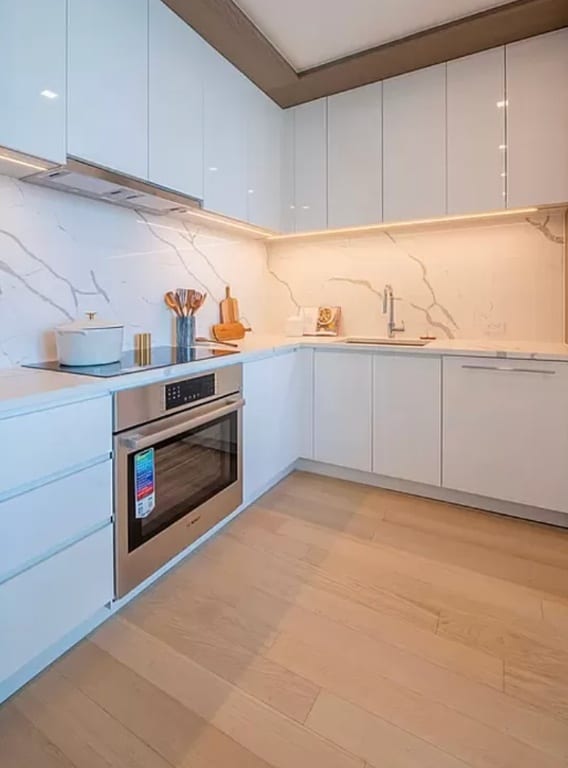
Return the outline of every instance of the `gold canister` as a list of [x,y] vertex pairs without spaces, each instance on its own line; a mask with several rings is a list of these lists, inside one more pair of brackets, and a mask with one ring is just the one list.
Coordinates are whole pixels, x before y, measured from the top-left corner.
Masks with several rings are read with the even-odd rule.
[[135,365],[144,366],[151,364],[151,333],[139,333],[134,335],[134,351]]

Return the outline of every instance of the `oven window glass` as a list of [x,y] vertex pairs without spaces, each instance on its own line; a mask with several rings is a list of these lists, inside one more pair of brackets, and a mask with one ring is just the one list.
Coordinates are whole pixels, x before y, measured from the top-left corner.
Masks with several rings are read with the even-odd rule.
[[134,550],[238,480],[238,420],[237,413],[233,413],[154,445],[155,506],[146,517],[136,518],[135,453],[128,456],[128,525],[129,529],[128,544],[129,552]]

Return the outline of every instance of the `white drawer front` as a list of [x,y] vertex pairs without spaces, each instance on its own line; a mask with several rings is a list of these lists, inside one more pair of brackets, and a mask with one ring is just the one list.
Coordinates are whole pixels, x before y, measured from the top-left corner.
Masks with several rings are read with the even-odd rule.
[[560,362],[521,360],[503,360],[456,357],[444,360],[443,407],[443,486],[455,490],[546,509],[568,512],[568,475],[566,468],[568,453],[568,365]]
[[110,460],[0,503],[0,581],[32,561],[75,539],[79,538],[98,524],[110,521],[112,513],[112,463]]
[[2,619],[2,652],[0,656],[0,680],[6,679],[92,616],[113,598],[113,533],[110,525],[0,586],[0,615]]
[[0,420],[0,444],[4,450],[0,467],[0,495],[104,455],[111,452],[112,433],[111,400],[109,396]]

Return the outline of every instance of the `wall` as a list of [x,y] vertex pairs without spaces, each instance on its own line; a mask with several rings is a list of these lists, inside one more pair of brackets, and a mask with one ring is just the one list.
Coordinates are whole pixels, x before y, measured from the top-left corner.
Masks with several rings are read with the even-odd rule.
[[126,343],[131,346],[133,333],[150,330],[154,344],[171,344],[173,339],[172,315],[162,302],[165,291],[179,287],[192,287],[207,291],[208,298],[198,317],[197,332],[206,336],[211,324],[219,321],[218,302],[223,297],[225,284],[230,284],[240,301],[242,314],[255,330],[268,331],[277,329],[271,327],[269,288],[272,283],[278,292],[281,286],[267,272],[267,253],[263,242],[235,238],[204,228],[198,230],[181,219],[141,215],[133,211],[37,187],[0,175],[0,367],[55,357],[53,327],[90,311],[96,311],[101,317],[119,320],[126,324]]
[[517,339],[561,341],[564,334],[564,214],[533,216],[530,221],[408,234],[384,232],[354,239],[265,244],[195,227],[180,219],[142,216],[136,212],[40,188],[0,176],[0,368],[55,356],[52,327],[92,310],[125,323],[127,345],[137,331],[151,331],[154,344],[169,344],[173,340],[171,315],[163,303],[164,291],[178,287],[199,287],[210,295],[198,319],[198,334],[207,335],[211,324],[218,321],[218,304],[228,283],[240,301],[242,316],[258,333],[278,333],[298,305],[342,304],[347,334],[385,334],[385,318],[381,314],[381,290],[388,281],[399,298],[396,318],[405,320],[409,336],[430,332],[440,337]]
[[481,338],[562,341],[564,337],[564,300],[565,224],[564,211],[548,214],[537,213],[521,221],[471,225],[403,234],[400,230],[384,231],[351,239],[326,238],[317,240],[276,242],[269,246],[269,266],[287,286],[288,300],[274,308],[275,312],[292,314],[296,305],[315,306],[322,304],[342,305],[345,334],[385,335],[386,319],[381,313],[383,286],[390,282],[398,299],[396,306],[396,319],[405,321],[408,337],[429,333],[441,338]]

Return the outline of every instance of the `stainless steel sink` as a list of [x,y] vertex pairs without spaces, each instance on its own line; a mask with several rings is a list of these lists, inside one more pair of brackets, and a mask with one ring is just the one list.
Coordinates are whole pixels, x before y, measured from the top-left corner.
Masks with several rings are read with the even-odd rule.
[[393,346],[416,347],[425,347],[429,342],[429,340],[404,338],[390,338],[368,337],[350,337],[345,339],[345,343],[360,344],[364,344],[378,346]]

